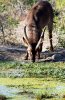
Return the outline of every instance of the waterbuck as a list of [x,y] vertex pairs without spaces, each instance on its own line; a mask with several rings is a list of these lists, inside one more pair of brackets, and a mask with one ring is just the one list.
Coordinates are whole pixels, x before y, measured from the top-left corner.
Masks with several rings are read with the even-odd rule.
[[[44,39],[45,26],[48,26],[49,35],[50,45],[50,50],[53,51],[52,39],[52,35],[53,23],[53,11],[52,7],[50,3],[46,1],[40,1],[36,3],[30,10],[27,15],[25,20],[26,22],[25,26],[24,27],[24,33],[23,40],[24,42],[27,46],[27,51],[26,58],[27,60],[29,56],[29,60],[30,58],[34,63],[35,61],[36,54],[38,54],[38,58],[40,58],[40,53],[42,49],[43,37]],[[42,30],[43,28],[43,32]]]

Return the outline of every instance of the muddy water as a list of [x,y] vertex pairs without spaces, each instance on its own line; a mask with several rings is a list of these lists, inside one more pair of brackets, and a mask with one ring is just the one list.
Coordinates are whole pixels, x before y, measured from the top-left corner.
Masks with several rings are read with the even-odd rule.
[[32,79],[34,78],[26,79],[20,79],[22,78],[18,79],[7,79],[9,78],[3,79],[1,77],[0,84],[0,99],[1,97],[1,96],[4,97],[6,97],[6,99],[1,99],[0,100],[65,100],[65,83],[58,81],[57,81],[53,79],[54,80],[48,79],[50,80],[42,79]]

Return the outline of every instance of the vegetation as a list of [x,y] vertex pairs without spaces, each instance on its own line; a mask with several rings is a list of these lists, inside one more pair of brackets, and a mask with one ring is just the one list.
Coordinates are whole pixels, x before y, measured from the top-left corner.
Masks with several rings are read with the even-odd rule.
[[[0,65],[0,89],[3,88],[3,90],[5,90],[5,97],[9,99],[7,100],[15,100],[19,99],[19,100],[23,99],[27,100],[31,99],[29,100],[42,100],[46,99],[53,100],[51,99],[56,100],[62,100],[60,99],[64,100],[65,98],[65,82],[64,84],[65,80],[65,62],[61,62],[53,63],[52,62],[48,63],[27,63],[10,61],[6,61],[2,62],[1,60]],[[3,93],[2,97],[4,96],[4,92]]]
[[[59,15],[55,17],[56,26],[55,27],[56,32],[58,36],[58,38],[61,38],[58,40],[61,45],[61,46],[65,48],[65,44],[64,37],[62,40],[62,36],[63,38],[65,34],[65,23],[64,25],[65,21],[65,16],[64,18],[65,14],[64,11],[65,13],[65,1],[63,0],[61,3],[61,0],[56,0],[55,3],[56,4],[55,9],[58,13],[56,14]],[[61,43],[61,41],[62,41],[62,42]]]
[[[52,79],[48,78],[47,77],[45,81],[45,78],[18,78],[14,79],[8,78],[1,78],[0,80],[0,84],[1,84],[3,85],[1,86],[0,85],[0,89],[2,87],[3,88],[3,92],[5,90],[6,95],[5,95],[8,99],[6,100],[19,100],[17,99],[21,100],[22,99],[27,100],[31,99],[29,100],[42,100],[46,99],[53,100],[51,99],[56,100],[62,100],[60,99],[64,100],[65,98],[65,83],[59,82],[61,81],[55,81],[57,80],[50,78]],[[50,79],[51,81],[48,80]],[[5,85],[7,86],[3,86],[4,85]],[[3,95],[2,96],[3,98]]]
[[0,71],[1,69],[0,73],[0,77],[13,77],[14,78],[19,77],[23,77],[28,78],[26,77],[30,78],[34,78],[32,77],[37,78],[44,78],[42,77],[46,78],[48,77],[55,78],[56,78],[60,80],[65,80],[65,63],[64,62],[50,63],[28,63],[30,64],[26,63],[17,62],[15,61],[16,62],[8,61],[3,61],[5,62],[0,62]]

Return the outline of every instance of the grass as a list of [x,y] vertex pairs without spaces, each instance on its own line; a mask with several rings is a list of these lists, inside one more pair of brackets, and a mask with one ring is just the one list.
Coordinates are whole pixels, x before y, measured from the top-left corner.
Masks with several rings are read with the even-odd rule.
[[[65,95],[65,83],[61,82],[51,78],[52,79],[48,78],[47,79],[41,78],[18,78],[14,79],[8,78],[0,78],[0,85],[3,85],[1,86],[6,85],[7,86],[5,92],[7,92],[6,97],[9,97],[7,96],[8,92],[7,90],[10,90],[10,94],[11,96],[11,90],[12,92],[12,93],[16,95],[12,97],[16,99],[12,99],[10,100],[18,100],[19,99],[20,100],[30,100],[28,99],[33,100],[47,100],[45,99],[53,100],[51,99],[56,100],[62,100],[60,99],[64,100],[63,99]],[[15,87],[16,91],[13,91],[12,90],[14,90]],[[19,98],[17,99],[15,98]],[[9,88],[11,89],[8,89]],[[24,98],[25,96],[25,99]]]
[[[12,94],[10,91],[10,97],[9,98],[6,94],[5,96],[10,99],[11,97],[11,100],[19,100],[17,99],[22,100],[48,100],[46,99],[53,100],[65,100],[65,62],[50,62],[34,63],[27,63],[12,61],[0,61],[0,87],[1,85],[3,86],[7,86],[7,88],[5,89],[12,88],[12,90],[10,89],[11,92],[15,87],[16,91],[14,94],[14,91],[13,91],[14,96],[12,98],[11,95]],[[7,90],[5,92],[9,93],[7,91]]]
[[5,62],[0,62],[0,77],[8,77],[17,78],[15,77],[20,78],[22,77],[27,78],[35,78],[33,77],[38,78],[44,78],[47,77],[45,78],[50,77],[59,78],[61,80],[65,80],[65,62],[55,62],[57,63],[49,62],[35,63],[27,63],[12,61],[3,61]]
[[61,1],[62,0],[56,0],[56,8],[60,10],[64,8],[65,6],[65,0]]

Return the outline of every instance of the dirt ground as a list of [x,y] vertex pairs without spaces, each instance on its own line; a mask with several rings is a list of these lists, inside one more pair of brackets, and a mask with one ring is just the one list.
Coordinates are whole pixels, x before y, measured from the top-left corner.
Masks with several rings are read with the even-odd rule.
[[[0,45],[0,61],[9,60],[22,61],[23,62],[24,61],[25,62],[24,58],[26,51],[26,47],[25,49],[22,45],[21,47],[16,46],[12,47],[14,46],[8,46]],[[65,61],[65,49],[63,48],[57,48],[53,50],[55,51],[53,52],[52,52],[49,50],[47,50],[43,52],[41,52],[41,59],[39,60],[35,60],[38,61],[42,62],[45,61],[43,62],[47,61],[56,62],[61,61]]]

